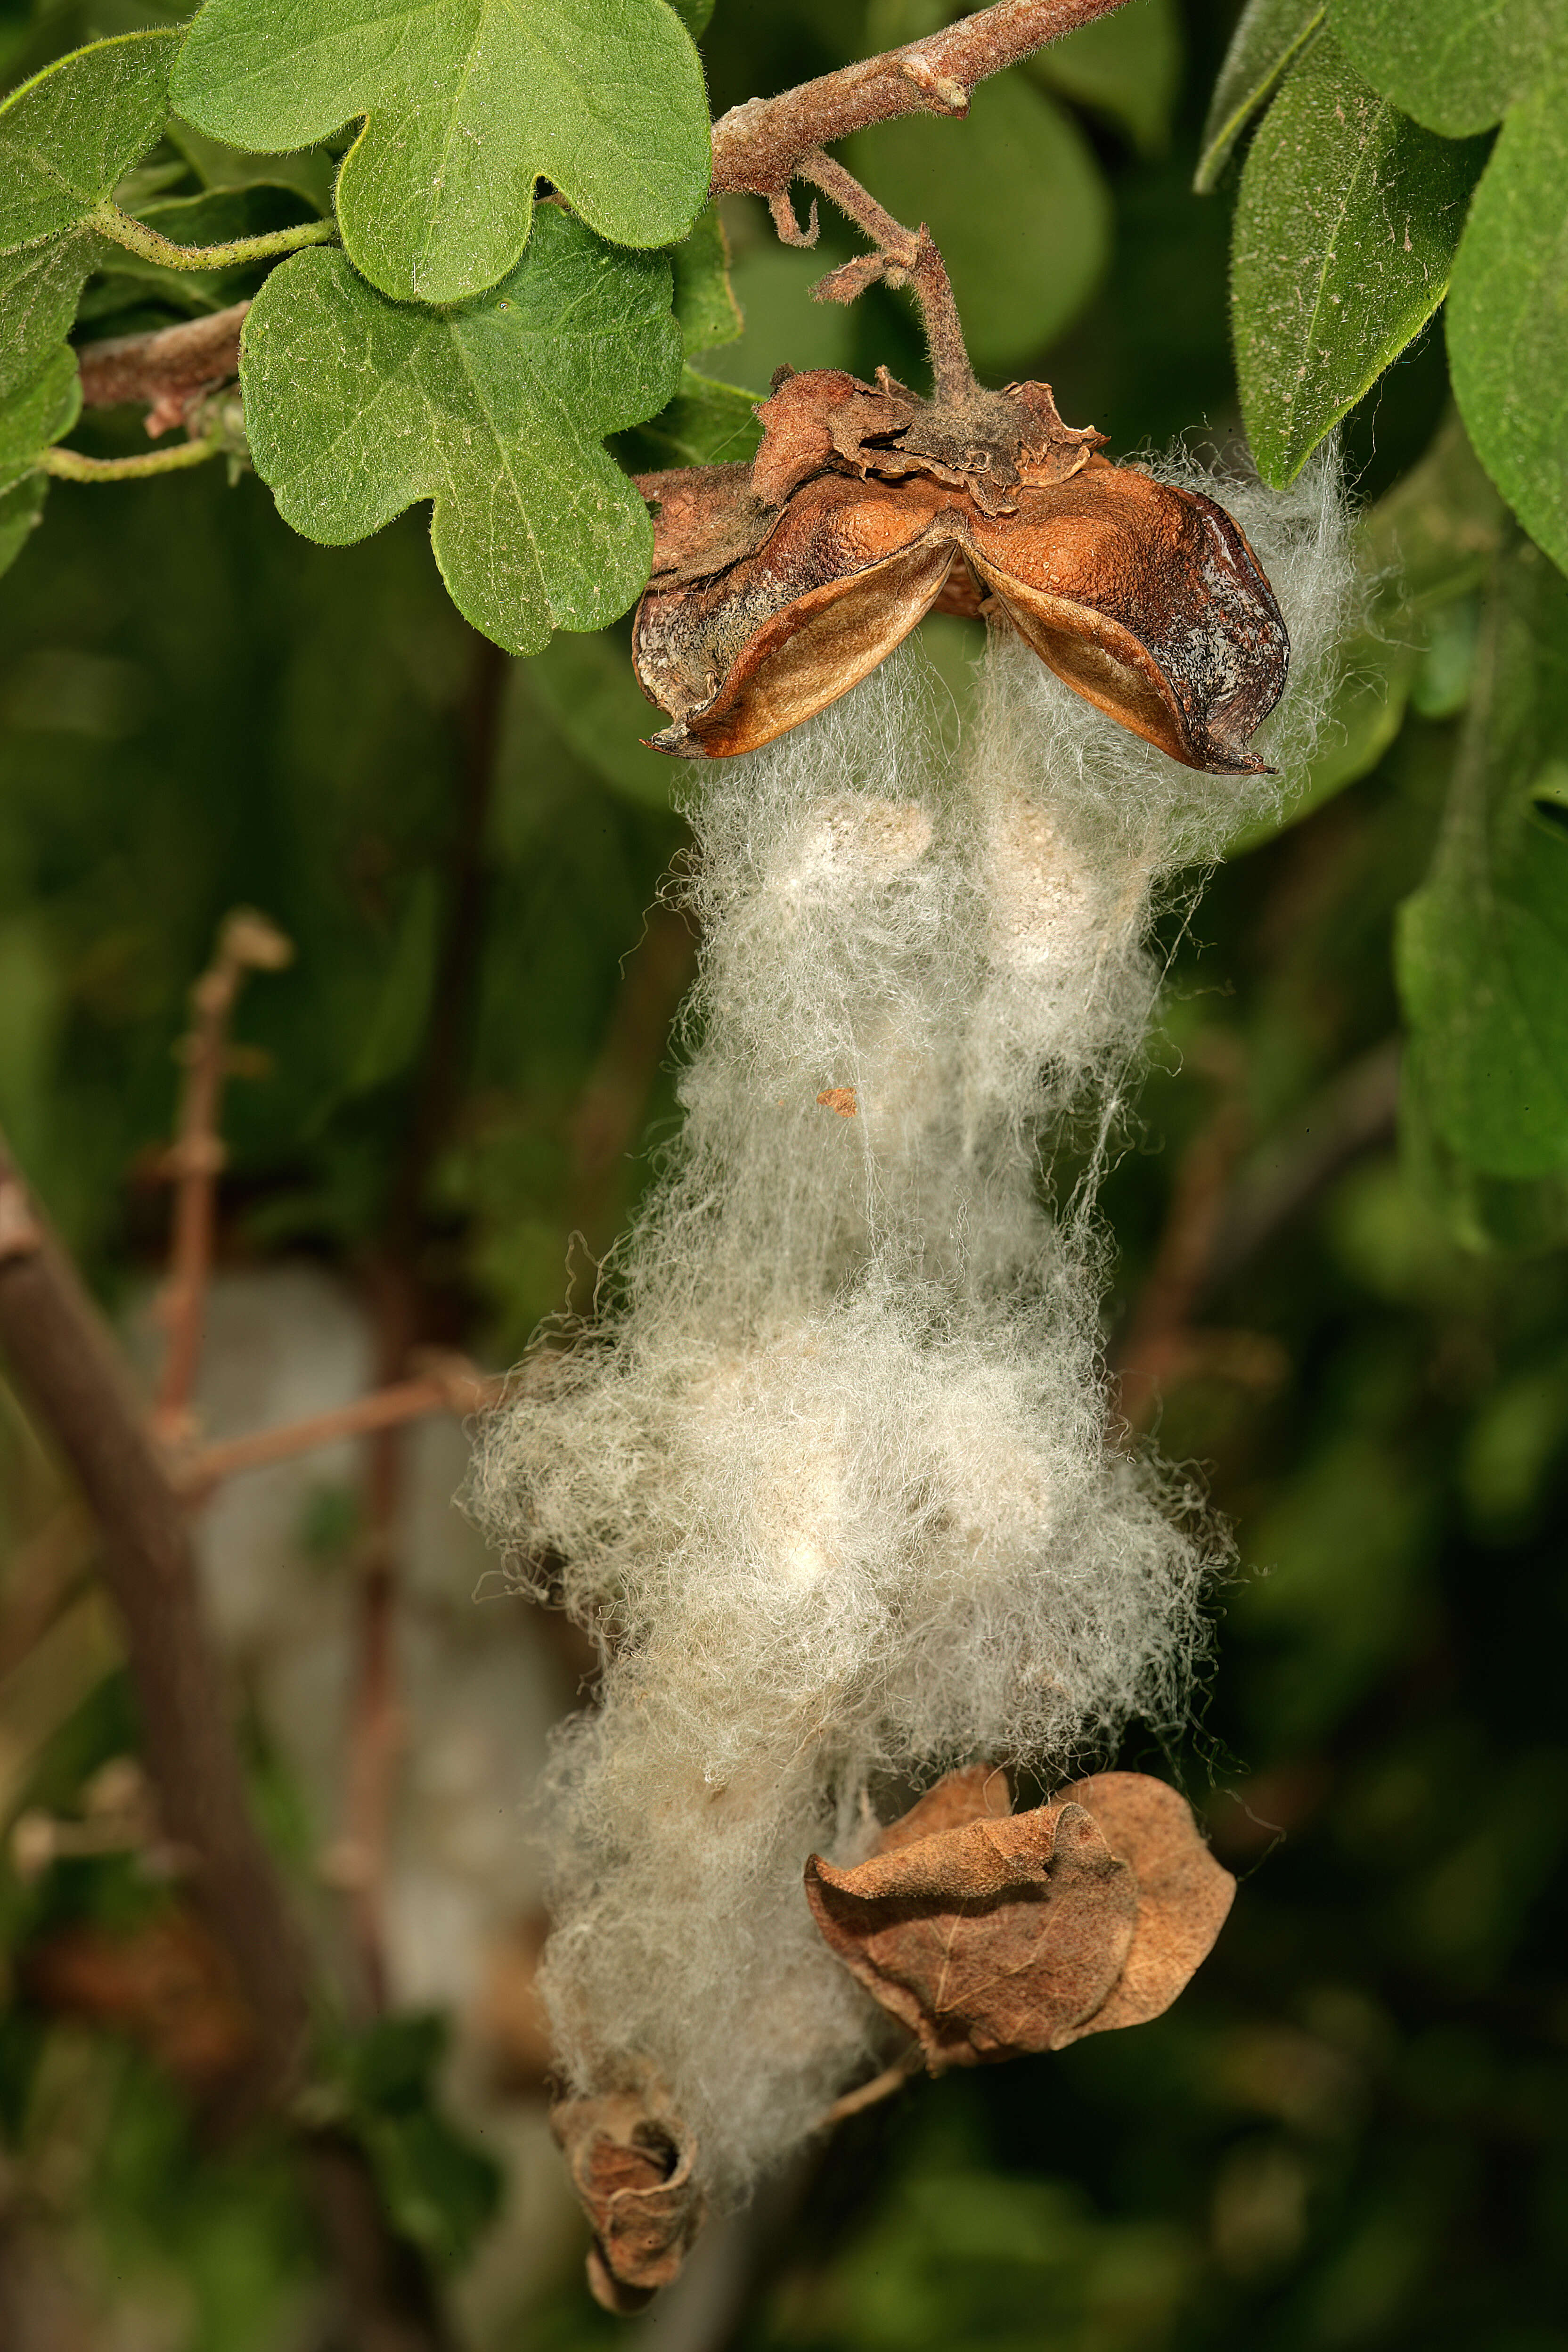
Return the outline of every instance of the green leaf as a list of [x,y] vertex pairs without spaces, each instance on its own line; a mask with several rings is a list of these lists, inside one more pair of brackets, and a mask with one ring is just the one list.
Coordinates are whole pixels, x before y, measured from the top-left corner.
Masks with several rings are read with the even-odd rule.
[[199,131],[174,115],[166,125],[164,137],[207,188],[240,187],[258,183],[293,187],[324,217],[331,209],[337,158],[320,149],[289,154],[264,154],[238,150]]
[[670,244],[685,234],[706,196],[710,156],[702,70],[690,36],[664,0],[297,0],[285,11],[271,0],[208,0],[194,20],[174,79],[174,105],[199,130],[244,150],[290,150],[312,144],[357,115],[366,118],[337,181],[338,216],[348,253],[370,281],[393,297],[445,304],[496,284],[516,263],[531,235],[536,178],[547,176],[587,224],[611,240],[638,248]]
[[686,366],[673,398],[655,418],[616,439],[616,455],[628,472],[642,473],[671,467],[730,462],[752,457],[763,436],[756,415],[757,395],[751,391],[710,379]]
[[159,136],[166,110],[167,76],[179,37],[158,31],[101,41],[62,58],[10,95],[0,108],[0,489],[25,475],[40,449],[71,428],[80,407],[75,361],[66,341],[76,315],[83,286],[103,247],[85,222]]
[[728,243],[716,204],[710,203],[700,214],[689,236],[668,250],[673,272],[675,314],[680,326],[687,356],[733,341],[742,334],[743,320],[731,283]]
[[712,16],[715,0],[669,0],[669,4],[694,39],[699,38],[706,29]]
[[1283,76],[1302,53],[1324,20],[1327,0],[1249,0],[1233,37],[1215,88],[1204,130],[1194,186],[1199,193],[1212,192],[1245,126],[1272,95]]
[[680,373],[679,334],[669,310],[669,266],[659,257],[611,252],[568,215],[543,212],[528,254],[501,284],[474,301],[442,311],[391,304],[357,277],[341,253],[318,247],[296,256],[268,278],[246,320],[241,373],[252,457],[285,519],[308,538],[340,545],[373,533],[417,499],[431,498],[434,551],[454,601],[473,624],[513,653],[537,651],[555,626],[594,630],[628,606],[647,579],[652,530],[643,500],[599,445],[603,436],[656,414],[674,391]]
[[48,477],[36,471],[0,493],[0,573],[4,573],[19,556],[40,520],[49,485]]
[[855,139],[849,166],[899,219],[928,223],[948,265],[973,359],[982,371],[1000,372],[1028,360],[1072,321],[1091,296],[1110,257],[1110,213],[1107,186],[1088,142],[1068,113],[1032,83],[1013,74],[976,85],[966,121],[913,114],[878,125]]
[[1475,688],[1432,871],[1424,886],[1401,909],[1396,947],[1401,992],[1416,1045],[1426,1116],[1440,1144],[1480,1171],[1510,1180],[1542,1178],[1568,1171],[1568,583],[1528,541],[1500,564],[1478,646]]
[[731,271],[733,290],[743,322],[742,340],[724,353],[725,376],[752,388],[752,398],[765,397],[776,369],[784,362],[801,370],[849,365],[854,353],[854,311],[842,305],[811,300],[808,290],[822,278],[826,265],[821,252],[787,248],[779,243],[759,204],[761,228],[756,241],[741,251]]
[[1444,295],[1469,194],[1484,160],[1484,143],[1447,142],[1418,127],[1367,88],[1325,34],[1292,72],[1250,147],[1235,223],[1232,287],[1233,325],[1244,419],[1259,474],[1275,488],[1291,481],[1310,453],[1427,321]]
[[625,798],[646,807],[668,810],[672,788],[683,775],[680,764],[646,748],[646,738],[661,720],[637,688],[626,645],[607,634],[557,636],[529,666],[529,680],[572,751]]
[[1131,5],[1094,21],[1037,53],[1030,62],[1031,73],[1062,96],[1106,116],[1127,132],[1137,151],[1147,156],[1162,154],[1168,146],[1173,115],[1179,89],[1183,55],[1182,29],[1173,0],[1131,0]]
[[98,42],[64,57],[11,94],[0,108],[0,251],[75,229],[111,194],[118,182],[159,138],[167,114],[168,74],[180,43],[178,34],[162,30],[132,34]]
[[1477,192],[1455,270],[1447,321],[1449,360],[1456,395],[1475,447],[1492,478],[1527,528],[1560,565],[1568,567],[1568,477],[1563,456],[1568,428],[1568,289],[1563,263],[1568,231],[1568,82],[1559,82],[1531,98],[1509,115]]
[[1358,71],[1374,89],[1427,128],[1455,138],[1495,125],[1512,104],[1548,75],[1560,76],[1568,65],[1568,21],[1560,0],[1420,0],[1420,5],[1389,5],[1389,0],[1331,0],[1331,20],[1335,37]]

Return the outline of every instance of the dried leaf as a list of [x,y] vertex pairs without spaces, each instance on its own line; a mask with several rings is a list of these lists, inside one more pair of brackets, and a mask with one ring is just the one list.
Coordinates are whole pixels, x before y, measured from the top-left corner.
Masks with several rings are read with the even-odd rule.
[[1264,764],[1244,747],[1284,687],[1289,641],[1270,589],[1241,530],[1216,503],[1100,457],[1097,433],[1065,426],[1047,385],[1024,383],[945,408],[920,401],[881,370],[874,388],[837,369],[783,376],[758,412],[764,436],[754,463],[642,478],[638,485],[659,504],[653,576],[634,624],[634,659],[642,689],[673,719],[653,746],[680,756],[728,756],[761,746],[847,692],[933,608],[975,612],[983,588],[1042,659],[1077,692],[1184,764],[1220,773],[1254,773]]
[[1145,2021],[1170,2005],[1210,1949],[1233,1898],[1234,1880],[1208,1853],[1187,1804],[1174,1790],[1144,1775],[1110,1773],[1074,1785],[1052,1805],[1008,1818],[1005,1778],[983,1764],[950,1774],[883,1833],[871,1859],[843,1872],[812,1856],[805,1888],[823,1937],[879,2001],[915,2032],[932,2069],[1063,2047],[1086,2034]]
[[630,2314],[677,2276],[704,2216],[703,2199],[692,2178],[696,2144],[677,2119],[655,2111],[637,2093],[563,2101],[552,2109],[551,2128],[566,2157],[573,2185],[595,2233],[588,2265],[589,2283],[596,2300],[612,2311]]
[[1137,1918],[1137,1884],[1131,1865],[1111,1854],[1093,1819],[1083,1807],[1068,1803],[1000,1820],[982,1819],[922,1838],[841,1873],[814,1855],[806,1866],[806,1891],[820,1929],[832,1949],[881,2003],[916,2033],[931,2067],[970,2064],[1064,2045],[1106,2000],[1128,1956]]

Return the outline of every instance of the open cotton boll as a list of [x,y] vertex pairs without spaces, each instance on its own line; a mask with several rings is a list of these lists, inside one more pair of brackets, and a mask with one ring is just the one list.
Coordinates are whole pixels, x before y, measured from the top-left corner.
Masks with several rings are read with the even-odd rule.
[[[838,704],[759,752],[695,770],[690,905],[702,925],[701,971],[683,1022],[685,1121],[648,1201],[606,1270],[597,1322],[482,1434],[471,1494],[521,1585],[563,1604],[597,1634],[605,1661],[599,1701],[562,1733],[543,1798],[556,1922],[543,1976],[563,2074],[580,2095],[643,2088],[697,2140],[697,2174],[710,2199],[730,2200],[801,2137],[885,2039],[886,2021],[816,1933],[801,1882],[808,1853],[857,1861],[874,1834],[877,1793],[975,1757],[1016,1760],[1054,1780],[1110,1748],[1131,1715],[1179,1720],[1202,1633],[1199,1594],[1215,1548],[1158,1472],[1119,1451],[1099,1351],[1097,1244],[1084,1205],[1058,1222],[1041,1204],[1038,1157],[1062,1111],[1090,1091],[1109,1116],[1154,1000],[1150,911],[1179,865],[1211,856],[1272,785],[1188,772],[1073,696],[1016,639],[993,637],[963,741],[947,741],[914,653],[896,656]],[[1342,520],[1323,467],[1286,497],[1225,488],[1271,577],[1297,646],[1293,682],[1270,739],[1293,776],[1307,755],[1343,588]]]

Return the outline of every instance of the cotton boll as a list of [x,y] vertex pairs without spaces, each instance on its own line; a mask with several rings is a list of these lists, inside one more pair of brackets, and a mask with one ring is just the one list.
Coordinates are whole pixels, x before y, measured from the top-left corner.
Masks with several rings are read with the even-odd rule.
[[[702,968],[683,1024],[685,1122],[650,1198],[605,1272],[598,1321],[481,1435],[472,1497],[522,1585],[561,1601],[597,1635],[605,1659],[600,1702],[561,1734],[543,1797],[556,1924],[543,1975],[563,2071],[582,2094],[650,2084],[697,2138],[703,2189],[721,2204],[798,2140],[885,2039],[886,2021],[816,1934],[801,1885],[807,1853],[858,1860],[887,1776],[919,1783],[974,1755],[1061,1777],[1111,1745],[1131,1715],[1177,1721],[1202,1638],[1201,1586],[1216,1550],[1182,1491],[1118,1449],[1099,1354],[1097,1244],[1085,1206],[1054,1222],[1039,1201],[1039,1156],[1063,1110],[1089,1094],[1108,1119],[1153,1003],[1150,909],[1184,860],[1213,855],[1259,787],[1185,771],[1073,695],[1014,638],[993,639],[961,746],[946,741],[913,656],[896,656],[838,704],[759,753],[698,770],[690,906],[702,926]],[[1233,493],[1292,628],[1297,668],[1273,738],[1298,769],[1306,755],[1342,588],[1342,522],[1323,467],[1293,494]]]

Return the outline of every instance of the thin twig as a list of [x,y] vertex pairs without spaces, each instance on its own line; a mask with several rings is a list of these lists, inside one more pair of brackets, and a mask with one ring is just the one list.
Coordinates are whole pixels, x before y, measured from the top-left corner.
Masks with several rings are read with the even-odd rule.
[[[313,1994],[303,1945],[273,1865],[249,1814],[220,1663],[202,1608],[185,1510],[146,1434],[130,1376],[69,1261],[46,1228],[0,1137],[0,1339],[19,1388],[70,1467],[100,1534],[104,1577],[123,1622],[145,1758],[165,1836],[191,1863],[191,1895],[226,1950],[257,2027],[245,2074],[231,2093],[233,2111],[265,2103],[287,2108],[301,2074]],[[389,2226],[363,2152],[348,2142],[307,2140],[307,2155],[345,2304],[345,2339],[359,2352],[445,2352],[449,2341],[417,2257]]]
[[465,1416],[500,1402],[508,1391],[505,1380],[487,1378],[454,1359],[452,1366],[385,1386],[346,1404],[301,1420],[201,1448],[174,1462],[171,1476],[186,1501],[201,1501],[226,1479],[342,1442],[441,1413]]
[[153,1432],[165,1444],[176,1443],[189,1432],[191,1398],[201,1349],[216,1220],[216,1180],[226,1160],[218,1128],[224,1084],[230,1068],[228,1034],[232,1011],[247,971],[280,969],[293,954],[289,942],[261,916],[245,908],[229,914],[221,928],[213,962],[192,989],[193,1025],[179,1048],[186,1071],[175,1141],[163,1164],[176,1186],[169,1276],[153,1309],[166,1334],[165,1352],[154,1405]]
[[918,2044],[913,2044],[898,2059],[871,2080],[837,2098],[820,2116],[815,2128],[826,2130],[898,2093],[920,2070],[924,2061]]
[[1124,0],[998,0],[998,4],[929,37],[807,82],[772,99],[754,99],[729,111],[713,128],[712,192],[748,192],[769,197],[787,187],[804,156],[874,123],[917,110],[960,116],[967,111],[971,88],[1080,26],[1114,11]]
[[183,423],[195,402],[237,375],[241,331],[250,303],[244,300],[216,313],[154,331],[88,343],[78,354],[82,402],[85,406],[109,406],[146,402],[145,431],[153,437]]
[[[0,1257],[0,1335],[22,1391],[66,1458],[101,1532],[103,1572],[123,1622],[150,1770],[168,1838],[194,1858],[194,1892],[232,1958],[258,2028],[252,2091],[281,2096],[293,2083],[300,2062],[309,2006],[303,1955],[273,1869],[250,1821],[226,1707],[224,1675],[203,1617],[185,1514],[146,1434],[128,1376],[70,1265],[31,1210],[36,1244]],[[21,1192],[21,1181],[0,1143],[0,1181]]]

